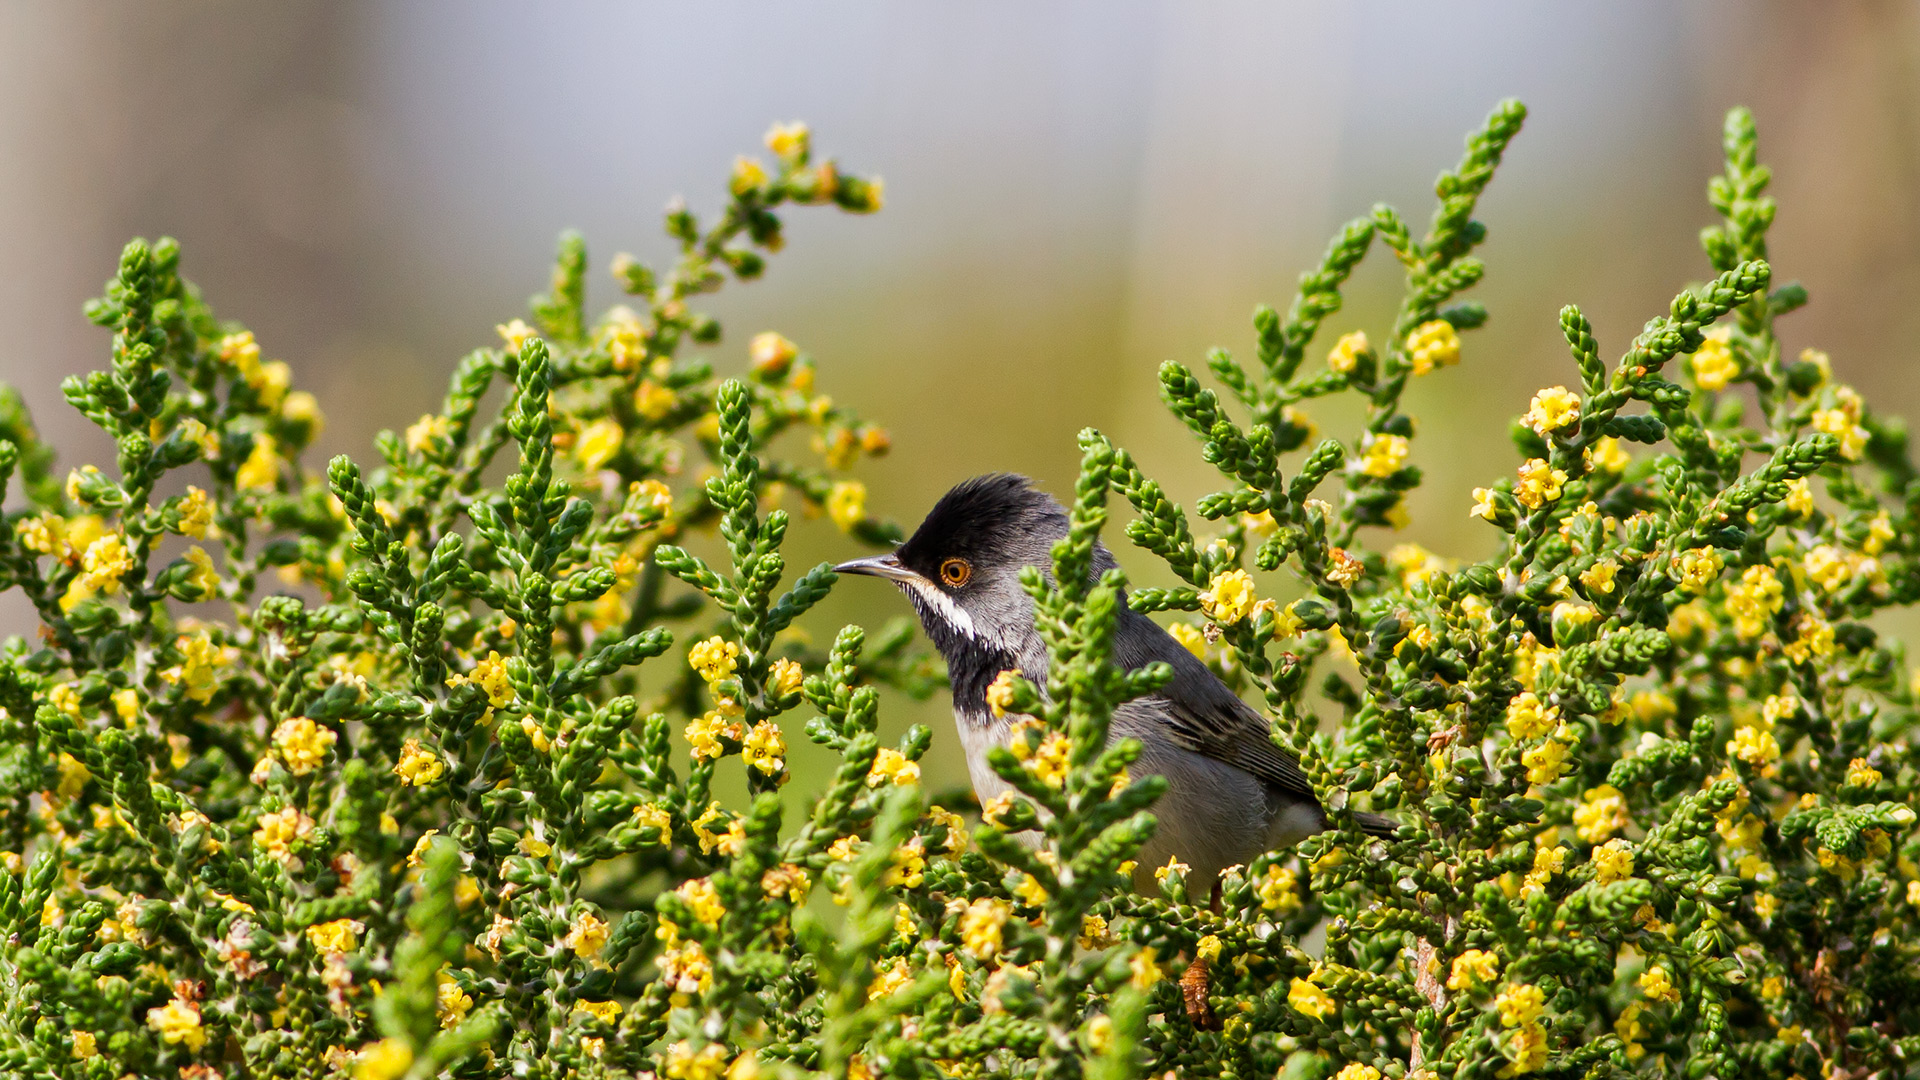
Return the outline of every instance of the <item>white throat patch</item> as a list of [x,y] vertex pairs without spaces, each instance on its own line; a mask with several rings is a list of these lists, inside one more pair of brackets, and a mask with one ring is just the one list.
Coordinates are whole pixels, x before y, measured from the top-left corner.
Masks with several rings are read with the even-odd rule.
[[978,635],[970,614],[956,603],[950,596],[931,583],[923,580],[912,579],[898,582],[903,588],[911,590],[914,597],[922,602],[958,633],[970,639],[978,640]]

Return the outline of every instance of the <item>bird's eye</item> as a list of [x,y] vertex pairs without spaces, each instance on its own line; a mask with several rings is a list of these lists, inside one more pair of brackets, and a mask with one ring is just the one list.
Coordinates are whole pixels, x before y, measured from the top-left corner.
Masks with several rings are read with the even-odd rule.
[[943,582],[949,587],[958,588],[966,584],[971,574],[971,565],[966,559],[956,557],[945,560],[940,566],[940,575]]

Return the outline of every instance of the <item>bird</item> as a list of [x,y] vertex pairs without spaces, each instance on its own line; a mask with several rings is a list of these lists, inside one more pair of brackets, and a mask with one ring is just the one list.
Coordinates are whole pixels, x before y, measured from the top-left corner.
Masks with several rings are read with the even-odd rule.
[[[1329,822],[1297,760],[1272,742],[1269,723],[1161,626],[1122,602],[1112,660],[1128,671],[1159,661],[1172,668],[1172,679],[1153,694],[1117,706],[1110,725],[1110,739],[1133,737],[1142,747],[1131,772],[1164,776],[1168,789],[1152,808],[1159,826],[1139,853],[1134,886],[1150,891],[1153,869],[1174,858],[1185,865],[1189,894],[1206,898],[1223,870],[1323,831]],[[1011,787],[986,762],[990,747],[1006,744],[1017,716],[996,716],[986,700],[987,689],[1003,671],[1017,670],[1038,685],[1045,681],[1049,655],[1035,625],[1034,603],[1018,579],[1030,565],[1051,577],[1051,550],[1070,528],[1066,508],[1022,475],[995,473],[964,480],[939,499],[912,536],[890,553],[839,563],[836,573],[879,577],[895,584],[912,602],[925,632],[948,664],[956,725],[975,793],[984,804]],[[1388,818],[1356,813],[1356,824],[1369,835],[1388,836],[1395,826]],[[1091,572],[1096,576],[1118,565],[1104,544],[1096,544]]]

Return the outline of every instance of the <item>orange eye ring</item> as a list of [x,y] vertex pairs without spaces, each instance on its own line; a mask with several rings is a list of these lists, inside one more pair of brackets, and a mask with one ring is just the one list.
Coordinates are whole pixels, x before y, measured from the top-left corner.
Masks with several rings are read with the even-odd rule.
[[971,577],[971,565],[966,559],[955,557],[942,562],[939,572],[942,581],[950,588],[958,588],[964,586]]

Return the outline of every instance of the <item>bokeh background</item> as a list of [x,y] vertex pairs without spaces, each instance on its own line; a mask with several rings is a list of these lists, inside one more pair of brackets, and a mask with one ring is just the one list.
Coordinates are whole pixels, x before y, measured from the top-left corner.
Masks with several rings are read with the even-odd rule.
[[[22,389],[66,464],[111,460],[110,446],[59,400],[59,379],[104,364],[108,337],[80,317],[131,235],[180,237],[186,268],[224,316],[244,321],[320,400],[330,422],[315,455],[371,455],[371,437],[433,408],[454,362],[544,286],[556,233],[581,228],[600,267],[618,250],[660,258],[659,208],[675,193],[712,209],[735,153],[755,153],[770,122],[803,118],[848,169],[886,178],[887,209],[873,219],[799,210],[767,278],[716,299],[727,337],[707,352],[721,370],[741,368],[752,333],[777,327],[819,359],[823,388],[894,431],[894,454],[863,469],[875,509],[910,524],[948,484],[978,471],[1014,468],[1064,491],[1074,474],[1076,430],[1099,425],[1189,504],[1209,480],[1188,438],[1158,404],[1155,365],[1218,345],[1249,351],[1254,304],[1283,306],[1338,224],[1385,200],[1424,223],[1433,180],[1498,98],[1518,95],[1533,113],[1482,205],[1490,325],[1467,338],[1465,363],[1411,390],[1428,484],[1412,502],[1415,537],[1446,554],[1481,557],[1492,536],[1465,516],[1469,488],[1513,466],[1504,427],[1537,386],[1573,380],[1554,316],[1565,301],[1582,303],[1612,356],[1679,289],[1707,272],[1697,244],[1724,111],[1739,102],[1755,109],[1781,209],[1772,239],[1777,279],[1805,282],[1814,302],[1783,325],[1789,349],[1815,344],[1882,412],[1920,414],[1913,350],[1920,319],[1920,7],[1904,2],[1315,3],[623,4],[204,2],[0,5],[0,377]],[[1328,332],[1388,326],[1398,270],[1377,247]],[[848,582],[815,622],[880,621],[903,605],[877,582]],[[890,727],[921,718],[936,728],[934,779],[959,779],[945,707],[890,704]],[[823,521],[801,530],[799,558],[844,556],[848,543]],[[31,627],[23,607],[0,601],[0,633]],[[596,307],[614,302],[611,280],[596,271]],[[1342,435],[1341,412],[1315,414]]]

